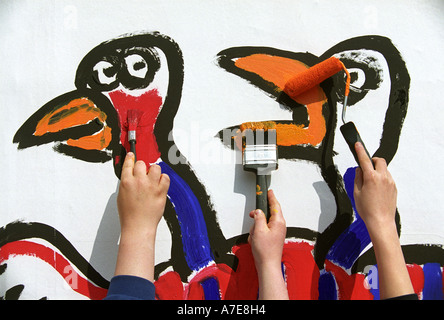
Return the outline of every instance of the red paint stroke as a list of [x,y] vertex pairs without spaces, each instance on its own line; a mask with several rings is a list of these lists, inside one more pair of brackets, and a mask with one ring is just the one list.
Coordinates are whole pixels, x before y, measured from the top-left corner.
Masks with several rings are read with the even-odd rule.
[[374,300],[373,294],[372,294],[369,289],[365,288],[364,284],[366,275],[362,273],[353,274],[349,275],[342,267],[336,265],[330,261],[326,260],[325,265],[325,270],[332,273],[335,279],[337,285],[338,291],[338,300]]
[[418,295],[421,293],[424,287],[424,276],[422,268],[419,265],[415,264],[406,264],[407,268],[412,284],[415,293]]
[[178,300],[182,299],[193,300],[204,300],[204,292],[201,283],[209,278],[215,278],[218,282],[222,300],[253,300],[257,299],[258,287],[257,273],[254,264],[254,260],[249,245],[233,246],[233,253],[238,257],[239,261],[236,272],[228,266],[224,264],[213,264],[203,268],[189,280],[189,283],[182,283],[179,276],[176,272],[171,271],[164,274],[155,282],[156,290],[156,298],[160,300]]
[[[218,282],[222,300],[256,300],[258,296],[258,279],[250,244],[235,245],[232,249],[233,254],[237,257],[239,262],[235,271],[225,264],[214,264],[202,269],[188,281],[190,283],[182,283],[178,274],[173,271],[168,272],[164,274],[155,282],[156,290],[156,298],[160,300],[180,299],[197,300],[204,300],[204,293],[201,283],[208,278],[215,278]],[[283,257],[282,261],[285,267],[285,276],[289,293],[291,299],[318,299],[318,287],[319,271],[315,263],[312,253],[313,249],[313,245],[303,242],[289,242],[284,245]]]
[[317,300],[319,296],[318,286],[320,274],[319,270],[315,262],[312,252],[314,248],[311,244],[304,242],[291,242],[286,244],[284,248],[282,261],[284,265],[288,292],[290,299],[301,300]]
[[[204,291],[201,283],[210,277],[216,279],[219,285],[221,300],[256,300],[258,296],[258,280],[250,245],[243,244],[232,247],[232,252],[238,259],[238,264],[236,270],[224,264],[214,264],[203,268],[189,279],[189,283],[183,283],[178,273],[170,271],[160,276],[155,283],[156,289],[156,298],[160,300],[182,299],[195,300],[205,300]],[[290,299],[295,300],[317,300],[319,296],[319,281],[320,273],[313,256],[313,245],[303,241],[298,242],[287,242],[284,246],[282,261],[284,268],[284,274]],[[349,274],[341,267],[327,260],[325,264],[325,270],[333,275],[337,286],[337,295],[339,300],[373,300],[374,297],[370,290],[365,287],[365,273]],[[415,292],[419,295],[423,291],[424,279],[422,267],[414,264],[408,264],[407,266]]]
[[[250,244],[241,244],[233,247],[232,251],[239,261],[235,271],[230,267],[224,264],[213,264],[201,269],[189,279],[189,283],[182,283],[178,272],[170,271],[162,275],[155,281],[156,291],[156,300],[205,300],[204,291],[201,283],[210,278],[215,278],[218,282],[221,300],[256,300],[258,296],[258,279]],[[313,253],[314,246],[306,242],[287,242],[284,246],[282,261],[284,268],[284,274],[290,299],[300,299],[317,300],[319,296],[318,286],[320,273],[314,260]],[[76,272],[70,262],[54,250],[43,245],[28,241],[16,241],[6,244],[0,248],[0,264],[16,256],[26,256],[38,258],[52,266],[70,286],[74,291],[93,300],[104,299],[108,290],[98,287]],[[325,264],[325,270],[333,275],[337,285],[338,300],[373,300],[374,298],[370,290],[365,287],[365,273],[349,274],[341,267],[327,260]],[[424,277],[422,267],[415,264],[407,264],[408,271],[416,294],[420,295],[424,287]],[[69,280],[73,278],[77,279],[75,288]]]
[[139,96],[135,96],[129,95],[120,90],[114,91],[109,93],[111,99],[114,106],[118,113],[121,127],[121,135],[120,137],[121,143],[128,152],[131,149],[128,141],[128,123],[127,118],[128,110],[138,110],[144,113],[139,120],[136,133],[137,137],[136,147],[137,159],[142,160],[148,165],[157,161],[160,156],[160,154],[154,132],[154,127],[162,105],[162,98],[156,89],[154,89],[143,93]]
[[[55,269],[70,286],[72,290],[89,298],[95,300],[101,300],[107,295],[107,289],[98,287],[90,282],[81,275],[77,273],[71,263],[60,254],[54,251],[54,250],[43,245],[28,241],[16,241],[4,245],[0,249],[0,264],[11,258],[18,256],[26,256],[38,258],[47,263]],[[70,283],[72,279],[76,279],[75,283]]]

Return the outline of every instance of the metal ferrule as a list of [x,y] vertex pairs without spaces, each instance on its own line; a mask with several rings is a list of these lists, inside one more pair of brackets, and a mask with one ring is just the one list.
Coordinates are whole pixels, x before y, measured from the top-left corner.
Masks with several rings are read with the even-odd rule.
[[132,131],[128,131],[128,141],[136,140],[136,131],[134,130],[130,130]]
[[277,147],[275,144],[267,145],[246,145],[244,149],[243,160],[243,164],[245,165],[260,164],[258,165],[277,164]]

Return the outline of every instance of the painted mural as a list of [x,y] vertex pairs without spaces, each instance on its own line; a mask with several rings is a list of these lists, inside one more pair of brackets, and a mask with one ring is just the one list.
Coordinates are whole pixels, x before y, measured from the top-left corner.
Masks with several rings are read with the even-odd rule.
[[[82,58],[75,76],[75,90],[60,95],[39,108],[16,132],[13,141],[19,150],[51,143],[54,151],[79,160],[98,163],[112,161],[115,175],[119,178],[123,159],[129,150],[127,114],[135,109],[142,114],[138,128],[141,139],[136,145],[137,157],[149,164],[158,163],[171,181],[164,218],[171,234],[171,259],[157,264],[155,270],[156,297],[160,300],[173,299],[257,299],[258,283],[247,233],[226,239],[220,227],[211,197],[187,160],[175,143],[172,133],[175,116],[180,106],[184,79],[184,60],[180,46],[172,38],[157,32],[141,32],[121,36],[99,44]],[[282,268],[291,299],[379,299],[378,289],[370,285],[368,267],[375,271],[376,263],[372,249],[364,250],[370,243],[369,235],[354,205],[353,194],[354,166],[342,176],[335,166],[334,136],[343,95],[343,74],[338,74],[294,100],[282,91],[286,81],[292,76],[331,56],[339,58],[350,71],[352,81],[349,102],[351,106],[366,98],[367,93],[378,88],[383,79],[390,79],[390,92],[379,147],[373,155],[385,158],[388,164],[395,157],[408,109],[410,76],[401,54],[388,37],[377,36],[363,36],[344,40],[318,56],[307,52],[293,52],[271,47],[230,47],[214,53],[217,57],[218,72],[232,74],[234,81],[246,81],[276,102],[276,108],[284,108],[292,113],[292,120],[265,119],[276,123],[279,158],[296,162],[307,161],[318,167],[334,198],[336,209],[334,221],[322,232],[296,226],[287,226],[287,236],[282,259]],[[10,261],[19,256],[30,256],[51,266],[73,290],[90,299],[102,299],[106,294],[109,283],[79,252],[64,235],[50,225],[32,221],[14,221],[0,228],[0,279],[7,269]],[[443,280],[444,250],[441,246],[420,243],[402,247],[415,290],[421,299],[443,299]],[[218,133],[222,148],[236,149],[234,138],[241,124],[234,124]],[[26,286],[20,283],[6,290],[2,299],[18,299]],[[402,229],[402,212],[397,212],[398,232]],[[389,74],[384,73],[381,63],[388,63]]]

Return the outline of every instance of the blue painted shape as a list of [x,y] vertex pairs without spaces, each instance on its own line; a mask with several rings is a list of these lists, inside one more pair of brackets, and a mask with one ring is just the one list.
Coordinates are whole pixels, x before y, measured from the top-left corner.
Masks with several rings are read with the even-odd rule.
[[327,255],[327,259],[344,268],[347,269],[351,268],[354,263],[364,249],[371,241],[371,240],[364,222],[359,215],[356,209],[353,193],[356,167],[348,168],[343,178],[346,191],[356,215],[356,219],[337,239],[330,249]]
[[337,295],[336,282],[334,276],[330,272],[322,271],[321,270],[321,274],[320,274],[318,287],[319,293],[319,300],[337,300]]
[[183,248],[185,255],[185,259],[191,270],[196,271],[206,266],[214,260],[211,250],[206,226],[201,207],[196,197],[187,183],[171,168],[164,162],[160,162],[159,165],[162,169],[162,173],[166,173],[170,179],[170,186],[168,192],[168,196],[173,205],[180,225]]
[[424,281],[423,300],[444,300],[443,293],[443,284],[441,267],[439,263],[426,263],[423,267]]
[[206,279],[201,282],[200,283],[204,291],[205,300],[220,300],[220,295],[219,284],[216,278],[211,277]]

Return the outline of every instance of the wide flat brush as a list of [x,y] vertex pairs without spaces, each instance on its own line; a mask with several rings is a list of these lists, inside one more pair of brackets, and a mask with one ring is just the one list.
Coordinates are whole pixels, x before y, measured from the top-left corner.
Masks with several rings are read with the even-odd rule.
[[240,129],[242,133],[242,152],[243,166],[244,170],[254,172],[256,175],[256,209],[261,209],[269,220],[269,216],[268,199],[267,195],[268,189],[268,185],[267,180],[273,170],[278,169],[278,160],[276,138],[276,132],[273,122],[249,122],[241,125]]

